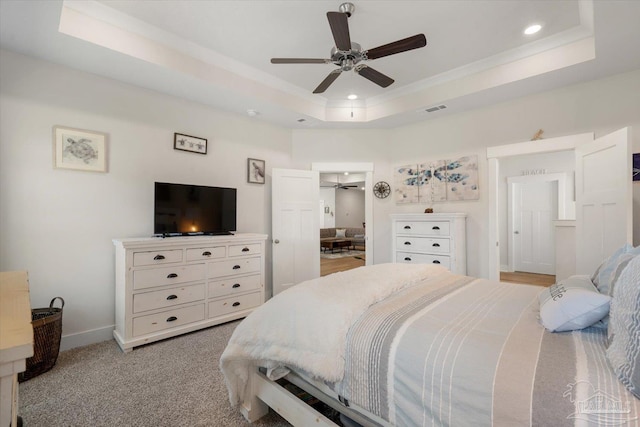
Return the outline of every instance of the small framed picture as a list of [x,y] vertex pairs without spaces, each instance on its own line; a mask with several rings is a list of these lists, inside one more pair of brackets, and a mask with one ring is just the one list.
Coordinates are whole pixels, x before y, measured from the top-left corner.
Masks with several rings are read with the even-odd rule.
[[325,214],[329,214],[330,212],[330,208],[329,206],[325,206],[324,208],[324,212]]
[[201,154],[207,154],[207,139],[197,137],[178,133],[174,133],[174,149],[178,150],[191,152]]
[[640,153],[634,153],[633,155],[632,176],[632,180],[635,182],[640,182]]
[[248,158],[248,182],[252,183],[265,184],[265,161],[263,160]]
[[53,126],[53,133],[54,168],[78,170],[82,171],[103,172],[107,172],[107,133],[72,128],[60,126]]

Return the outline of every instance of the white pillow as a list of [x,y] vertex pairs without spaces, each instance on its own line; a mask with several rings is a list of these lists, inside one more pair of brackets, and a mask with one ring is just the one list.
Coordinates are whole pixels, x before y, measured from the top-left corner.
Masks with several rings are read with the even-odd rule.
[[583,275],[570,277],[542,291],[539,296],[540,308],[540,320],[544,327],[552,332],[557,332],[582,329],[592,325],[602,319],[609,313],[609,309],[611,297],[607,295],[599,293],[593,284],[589,276]]
[[336,232],[336,238],[345,238],[346,229],[338,229],[337,227]]

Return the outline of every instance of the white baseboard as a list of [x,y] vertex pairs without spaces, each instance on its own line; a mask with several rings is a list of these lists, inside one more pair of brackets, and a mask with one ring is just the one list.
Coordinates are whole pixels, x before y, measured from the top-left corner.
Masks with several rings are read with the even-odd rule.
[[83,346],[108,340],[113,339],[113,331],[115,327],[113,324],[105,327],[62,336],[61,338],[60,351],[68,350],[69,349]]
[[510,270],[509,265],[500,265],[500,271],[503,272],[513,272],[513,270]]

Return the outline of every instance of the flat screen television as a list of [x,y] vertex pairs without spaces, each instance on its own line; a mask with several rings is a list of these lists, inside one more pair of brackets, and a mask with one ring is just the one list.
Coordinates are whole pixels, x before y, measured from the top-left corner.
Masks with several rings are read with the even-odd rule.
[[154,234],[165,236],[196,235],[219,235],[230,234],[236,230],[236,188],[228,188],[156,182],[154,197]]

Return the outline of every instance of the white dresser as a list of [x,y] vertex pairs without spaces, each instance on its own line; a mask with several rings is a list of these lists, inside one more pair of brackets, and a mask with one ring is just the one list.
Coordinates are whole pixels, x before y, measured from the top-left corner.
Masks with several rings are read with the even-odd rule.
[[226,236],[196,236],[161,238],[117,239],[113,241],[116,248],[115,258],[116,270],[115,304],[116,308],[114,337],[124,352],[128,352],[137,346],[244,317],[265,301],[265,234],[238,234]]
[[430,263],[442,265],[457,274],[466,275],[466,214],[458,213],[426,213],[424,214],[392,214],[392,240],[393,262],[416,263]]

